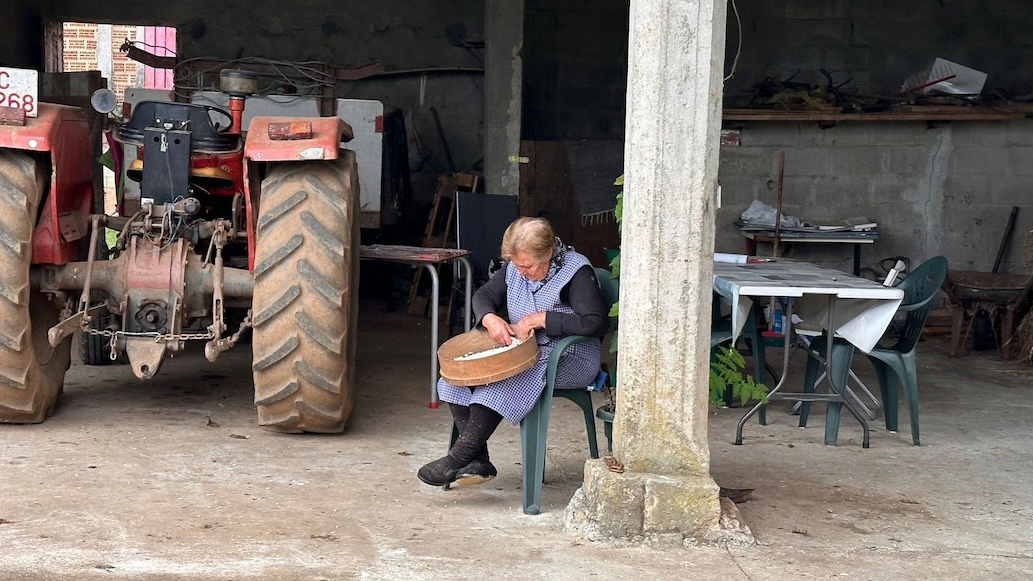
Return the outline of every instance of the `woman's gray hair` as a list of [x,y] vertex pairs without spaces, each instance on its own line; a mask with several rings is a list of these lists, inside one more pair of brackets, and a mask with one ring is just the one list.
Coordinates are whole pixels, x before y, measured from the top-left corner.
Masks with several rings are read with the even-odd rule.
[[520,217],[508,226],[503,236],[501,248],[501,256],[506,260],[510,260],[518,253],[524,253],[536,262],[542,262],[551,258],[556,242],[556,238],[550,223],[545,218],[537,217]]

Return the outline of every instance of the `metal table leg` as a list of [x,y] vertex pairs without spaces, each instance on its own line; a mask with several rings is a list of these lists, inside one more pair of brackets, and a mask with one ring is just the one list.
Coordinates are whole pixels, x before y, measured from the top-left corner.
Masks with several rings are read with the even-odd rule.
[[[763,411],[768,402],[772,401],[801,398],[798,401],[823,401],[830,405],[841,404],[861,425],[863,432],[862,448],[868,448],[870,441],[870,430],[867,422],[848,400],[846,396],[848,387],[838,385],[831,368],[831,355],[818,359],[826,365],[825,375],[831,391],[827,394],[783,394],[779,393],[786,380],[788,373],[790,338],[792,331],[792,322],[793,299],[788,297],[785,313],[786,318],[782,376],[776,385],[768,394],[767,402],[760,402],[744,415],[737,425],[735,444],[742,445],[742,431],[745,424],[753,415]],[[827,342],[826,353],[831,354],[835,334],[833,329],[835,297],[830,294],[826,327]],[[829,445],[836,445],[836,435],[831,428],[830,416],[827,408],[825,443]],[[761,413],[761,425],[765,424]],[[813,351],[808,356],[817,356]],[[832,416],[835,417],[837,412],[833,411]],[[847,364],[849,370],[849,360]]]
[[[859,378],[851,368],[848,372],[849,379],[852,380],[868,399],[872,406],[871,408],[850,386],[848,382],[846,386],[846,393],[856,404],[861,412],[865,415],[867,419],[873,421],[877,419],[878,413],[882,408],[882,405],[878,399]],[[795,414],[799,414],[803,401],[797,401],[790,409],[790,413]],[[823,372],[815,381],[815,386],[825,380],[826,374]]]
[[[430,355],[431,359],[430,400],[428,407],[435,410],[438,406],[439,402],[437,390],[438,364],[436,352],[439,345],[439,304],[440,282],[435,263],[421,263],[430,274],[432,284],[431,309],[431,346]],[[473,273],[471,265],[466,257],[458,257],[454,260],[460,263],[465,270],[465,296],[464,300],[465,318],[465,330],[470,331],[472,324],[472,301],[471,297],[472,291]]]
[[[789,367],[790,351],[790,338],[792,334],[792,325],[793,301],[793,297],[788,297],[785,309],[784,341],[783,366],[781,376],[776,384],[768,394],[769,399],[777,394],[784,385],[787,379]],[[740,420],[737,425],[736,432],[735,445],[742,445],[742,433],[745,423],[754,415],[763,409],[767,402],[758,402],[755,406],[748,411]]]
[[431,399],[428,407],[435,410],[438,406],[437,379],[438,373],[438,365],[436,352],[438,345],[438,322],[439,300],[439,278],[434,264],[430,263],[423,263],[423,265],[429,272],[432,280],[431,325],[431,339],[430,356],[431,360],[430,387]]

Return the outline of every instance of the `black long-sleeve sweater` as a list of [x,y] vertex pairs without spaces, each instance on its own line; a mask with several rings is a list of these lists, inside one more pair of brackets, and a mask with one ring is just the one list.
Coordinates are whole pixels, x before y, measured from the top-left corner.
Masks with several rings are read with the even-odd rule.
[[[607,306],[601,294],[594,270],[591,266],[585,265],[579,269],[568,283],[561,289],[560,300],[572,308],[575,314],[570,314],[551,311],[546,312],[545,319],[546,323],[545,330],[549,336],[566,336],[571,335],[600,336],[606,331],[608,322]],[[498,314],[505,309],[507,302],[506,268],[503,267],[483,286],[475,292],[472,298],[472,308],[476,320],[479,325],[486,314]]]

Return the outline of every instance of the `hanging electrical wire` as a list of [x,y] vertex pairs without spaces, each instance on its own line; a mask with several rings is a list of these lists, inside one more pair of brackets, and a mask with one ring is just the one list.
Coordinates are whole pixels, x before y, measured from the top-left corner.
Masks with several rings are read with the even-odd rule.
[[159,56],[176,56],[177,54],[173,49],[166,46],[152,44],[142,41],[125,38],[123,43],[120,47],[120,52],[128,52],[128,48],[131,46],[144,46],[153,49],[160,49],[164,51],[165,55],[156,55]]
[[737,25],[737,44],[736,53],[733,59],[732,65],[728,75],[724,77],[723,81],[727,81],[734,76],[738,61],[741,53],[742,43],[742,25],[738,9],[735,0],[730,0]]
[[[206,78],[216,74],[228,67],[258,65],[271,69],[274,73],[251,71],[257,76],[266,78],[266,85],[259,90],[259,95],[318,95],[323,88],[336,86],[336,76],[326,71],[327,64],[316,61],[295,62],[257,57],[246,57],[218,62],[218,64],[196,69],[193,64],[203,62],[208,63],[218,60],[213,57],[198,57],[184,60],[177,64],[174,70],[174,83],[177,88],[187,91],[217,90],[217,81],[206,81]],[[284,93],[284,87],[289,87],[290,92]]]

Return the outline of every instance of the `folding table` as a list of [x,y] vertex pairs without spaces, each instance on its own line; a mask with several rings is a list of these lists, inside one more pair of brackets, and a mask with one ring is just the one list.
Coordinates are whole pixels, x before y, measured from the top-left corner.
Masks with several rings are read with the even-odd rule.
[[[828,344],[827,354],[832,352],[831,343],[835,335],[867,353],[874,347],[888,326],[905,294],[898,288],[884,286],[876,282],[812,264],[785,259],[772,259],[767,262],[753,263],[714,262],[714,290],[731,302],[733,331],[737,337],[753,304],[751,297],[785,297],[785,344],[782,374],[776,385],[768,394],[767,401],[823,401],[834,405],[841,404],[859,421],[863,430],[863,447],[869,447],[869,429],[866,421],[845,397],[846,386],[838,384],[836,378],[847,373],[839,369],[829,369],[829,362],[825,362],[830,393],[782,393],[788,373],[793,314],[797,314],[804,322],[825,327]],[[742,444],[742,429],[748,419],[759,412],[761,424],[765,424],[763,410],[767,402],[761,402],[747,412],[737,425],[735,445]],[[831,428],[831,422],[826,421],[825,444],[835,445],[837,434]],[[841,364],[849,365],[848,359]]]
[[471,303],[473,272],[467,257],[471,252],[464,249],[456,249],[421,247],[398,245],[362,245],[360,249],[360,259],[373,259],[406,264],[414,268],[425,267],[431,276],[432,283],[431,312],[431,339],[430,356],[431,360],[430,381],[430,392],[431,396],[429,408],[438,408],[437,380],[438,376],[438,364],[437,355],[438,341],[439,279],[436,267],[445,262],[455,262],[465,267],[465,330],[469,331],[471,327]]

